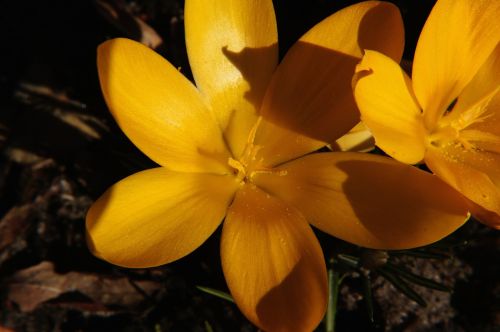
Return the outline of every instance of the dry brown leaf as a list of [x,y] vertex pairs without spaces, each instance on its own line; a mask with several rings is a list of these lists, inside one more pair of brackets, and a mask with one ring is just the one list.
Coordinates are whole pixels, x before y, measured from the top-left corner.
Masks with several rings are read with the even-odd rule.
[[150,281],[137,281],[133,283],[139,290],[134,287],[128,278],[124,277],[119,278],[94,274],[77,272],[71,272],[64,274],[59,274],[54,271],[53,263],[45,261],[35,266],[19,271],[12,276],[8,282],[8,299],[18,304],[21,310],[25,312],[31,311],[44,302],[54,299],[66,293],[73,292],[78,292],[84,295],[96,303],[106,306],[133,307],[145,302],[145,295],[150,296],[161,288],[161,283]]
[[7,157],[11,160],[17,163],[22,164],[28,165],[33,164],[39,162],[43,160],[43,157],[35,153],[19,147],[7,147],[4,152]]
[[62,104],[67,105],[79,109],[85,109],[86,105],[79,101],[72,99],[63,91],[56,91],[52,88],[50,86],[34,84],[26,82],[20,82],[19,85],[20,89],[25,92],[31,94],[36,95],[50,99],[58,102]]
[[68,111],[64,111],[59,109],[55,109],[53,113],[58,118],[65,123],[75,128],[87,136],[93,139],[100,139],[102,135],[91,126],[87,123],[91,122],[95,125],[99,125],[102,129],[104,127],[100,121],[96,121],[95,117],[88,116],[75,112]]
[[96,0],[95,2],[101,14],[105,18],[117,28],[127,35],[130,38],[140,42],[151,48],[155,49],[162,45],[163,40],[154,29],[141,19],[131,13],[122,1],[112,0]]
[[[50,114],[66,124],[77,130],[90,139],[101,139],[100,131],[109,131],[108,126],[100,119],[85,112],[86,108],[85,104],[79,101],[72,99],[63,91],[58,91],[49,86],[33,84],[28,82],[20,82],[19,88],[16,92],[16,96],[24,103],[32,104],[38,97],[50,101],[52,106],[47,110]],[[0,126],[0,133],[2,128]]]
[[11,208],[0,221],[0,264],[6,260],[9,259],[12,253],[9,247],[19,240],[23,243],[16,247],[25,246],[24,236],[32,222],[36,212],[34,206],[30,203],[25,205]]

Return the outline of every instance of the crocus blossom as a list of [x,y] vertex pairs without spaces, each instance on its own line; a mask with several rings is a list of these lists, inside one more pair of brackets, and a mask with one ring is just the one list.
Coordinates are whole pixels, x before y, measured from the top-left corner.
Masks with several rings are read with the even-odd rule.
[[351,78],[365,48],[375,49],[399,62],[403,47],[403,28],[398,9],[389,3],[368,1],[343,9],[316,25],[297,42],[278,66],[277,31],[272,2],[267,0],[211,1],[187,0],[185,4],[185,26],[187,50],[196,86],[163,58],[143,45],[126,39],[112,39],[98,47],[99,78],[107,105],[120,127],[135,145],[161,166],[134,174],[116,183],[91,206],[86,219],[89,246],[95,255],[114,264],[127,267],[151,267],[175,261],[199,247],[223,221],[220,253],[224,275],[235,302],[248,319],[265,331],[312,331],[323,317],[327,302],[327,279],[323,253],[309,223],[330,234],[360,245],[376,248],[407,248],[426,244],[442,238],[463,223],[467,215],[462,198],[433,175],[381,156],[350,152],[311,153],[342,136],[360,120],[352,93]]
[[473,214],[481,221],[494,228],[500,228],[500,22],[500,2],[493,0],[438,0],[422,30],[415,53],[411,80],[395,61],[376,51],[367,51],[357,69],[355,89],[355,97],[361,111],[363,121],[373,132],[377,145],[394,158],[409,164],[424,161],[433,172],[469,199],[468,203]]

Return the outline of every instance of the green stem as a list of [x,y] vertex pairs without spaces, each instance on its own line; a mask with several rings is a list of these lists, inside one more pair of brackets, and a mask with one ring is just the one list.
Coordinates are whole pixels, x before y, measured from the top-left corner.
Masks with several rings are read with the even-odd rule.
[[326,328],[326,332],[335,332],[335,325],[337,309],[339,292],[340,286],[345,276],[340,276],[340,272],[335,272],[330,268],[328,271],[329,295],[328,302],[328,307],[326,315],[326,323],[325,321]]

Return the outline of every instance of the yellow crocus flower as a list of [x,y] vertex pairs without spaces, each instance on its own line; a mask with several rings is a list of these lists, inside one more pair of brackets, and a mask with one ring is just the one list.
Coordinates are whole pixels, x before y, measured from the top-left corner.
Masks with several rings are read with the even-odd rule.
[[361,111],[363,121],[372,130],[377,145],[394,158],[409,164],[424,161],[433,173],[448,183],[467,198],[470,210],[479,220],[492,227],[500,229],[500,2],[495,0],[438,0],[424,26],[419,39],[413,62],[412,79],[391,59],[376,51],[367,51],[357,69],[355,80],[355,97]]
[[187,0],[185,4],[185,29],[188,55],[196,86],[163,58],[143,45],[126,39],[113,39],[102,44],[98,50],[99,77],[106,103],[120,127],[135,145],[161,166],[134,174],[116,183],[92,205],[86,219],[89,246],[96,256],[120,266],[141,268],[162,265],[179,259],[199,247],[217,228],[224,218],[220,251],[224,276],[237,305],[249,320],[265,331],[312,331],[325,314],[327,300],[327,278],[323,253],[309,223],[330,234],[360,245],[376,248],[404,248],[424,245],[444,237],[464,222],[467,214],[462,198],[434,176],[384,157],[352,152],[311,153],[342,136],[359,121],[350,79],[364,48],[376,49],[399,62],[403,47],[403,28],[399,10],[389,3],[374,1],[363,2],[335,13],[314,27],[297,42],[278,66],[277,31],[271,0]]

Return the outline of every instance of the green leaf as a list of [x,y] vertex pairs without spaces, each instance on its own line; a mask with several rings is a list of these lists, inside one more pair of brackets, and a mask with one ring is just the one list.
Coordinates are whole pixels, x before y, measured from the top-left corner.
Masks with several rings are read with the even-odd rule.
[[373,301],[371,285],[371,280],[369,275],[363,275],[363,287],[365,303],[368,316],[371,323],[374,323],[374,316]]
[[337,257],[338,261],[347,265],[353,268],[357,268],[359,264],[359,258],[354,256],[343,254],[338,254]]
[[407,281],[412,283],[432,289],[438,290],[439,291],[450,292],[453,290],[448,287],[432,280],[415,274],[400,266],[397,266],[391,263],[387,263],[385,267],[390,271],[398,275]]
[[214,332],[213,328],[211,326],[208,321],[205,320],[204,323],[206,332]]
[[225,292],[215,289],[207,287],[201,286],[196,286],[196,288],[203,292],[210,294],[220,298],[231,302],[234,303],[234,300],[231,295]]
[[377,268],[377,272],[396,287],[400,291],[409,298],[418,303],[420,306],[425,307],[427,305],[424,299],[403,280],[392,272],[386,269],[386,267]]
[[325,320],[326,332],[335,332],[335,323],[338,305],[338,298],[339,294],[340,286],[342,282],[345,277],[345,275],[340,276],[340,273],[335,271],[331,268],[328,268],[328,278],[329,290],[328,305]]

